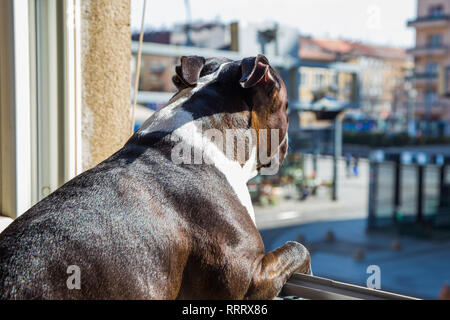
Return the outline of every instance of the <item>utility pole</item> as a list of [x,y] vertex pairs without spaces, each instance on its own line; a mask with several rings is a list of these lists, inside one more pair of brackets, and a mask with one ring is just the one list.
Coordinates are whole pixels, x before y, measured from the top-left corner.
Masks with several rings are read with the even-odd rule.
[[192,18],[191,13],[190,0],[185,0],[184,3],[185,1],[186,20],[186,26],[185,30],[186,34],[186,46],[192,46],[193,44],[191,34],[191,28]]
[[411,87],[408,88],[408,99],[407,118],[408,134],[411,138],[416,136],[416,129],[414,115],[414,109],[416,101],[417,93],[415,89]]
[[339,173],[338,170],[339,160],[342,154],[342,120],[338,112],[335,118],[333,124],[334,151],[333,154],[333,178],[332,201],[338,201],[338,177]]

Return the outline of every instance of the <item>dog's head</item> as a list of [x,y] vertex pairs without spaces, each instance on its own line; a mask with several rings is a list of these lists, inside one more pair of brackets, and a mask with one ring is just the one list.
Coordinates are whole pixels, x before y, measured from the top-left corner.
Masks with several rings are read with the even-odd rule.
[[[280,164],[287,153],[287,144],[288,118],[287,114],[288,100],[285,84],[276,70],[270,66],[268,59],[263,54],[237,61],[233,61],[223,58],[206,58],[195,56],[181,57],[181,65],[176,67],[176,73],[172,79],[178,90],[172,101],[179,99],[195,90],[198,97],[204,102],[208,100],[208,111],[204,112],[210,114],[214,129],[250,129],[254,134],[257,157],[257,170],[270,167],[274,159]],[[211,114],[223,114],[219,119]],[[245,157],[244,162],[249,158]]]

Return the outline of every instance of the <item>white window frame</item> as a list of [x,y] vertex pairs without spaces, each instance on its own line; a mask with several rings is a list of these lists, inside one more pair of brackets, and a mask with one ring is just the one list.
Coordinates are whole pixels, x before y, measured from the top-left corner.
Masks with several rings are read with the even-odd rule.
[[28,0],[2,1],[0,16],[4,24],[0,41],[0,45],[4,50],[0,68],[2,79],[0,83],[1,107],[1,139],[0,151],[2,160],[0,173],[1,185],[1,194],[0,209],[1,213],[13,218],[27,209],[31,204],[31,151],[30,147],[31,141],[30,92],[29,37],[28,20]]
[[37,163],[37,191],[36,200],[40,200],[82,171],[81,149],[81,59],[80,0],[31,0],[35,6],[36,28],[35,33],[38,45],[35,47],[37,84],[36,88],[37,142],[38,146],[36,155]]
[[0,46],[5,54],[0,61],[1,78],[0,85],[1,122],[0,145],[0,213],[15,218],[24,212],[32,205],[57,188],[63,183],[81,172],[81,81],[80,0],[2,0],[0,16],[3,22],[0,32]]

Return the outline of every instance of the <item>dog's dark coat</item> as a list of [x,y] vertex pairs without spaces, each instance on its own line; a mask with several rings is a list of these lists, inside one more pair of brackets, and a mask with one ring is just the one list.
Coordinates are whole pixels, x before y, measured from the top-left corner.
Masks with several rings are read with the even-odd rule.
[[[0,236],[0,299],[164,299],[187,298],[220,299],[273,298],[292,272],[309,272],[309,255],[299,243],[290,242],[275,251],[265,254],[260,234],[251,218],[222,173],[213,165],[175,165],[171,159],[171,151],[174,145],[164,131],[148,134],[135,134],[122,149],[96,167],[81,174],[61,187],[18,218]],[[253,112],[245,101],[249,94],[239,84],[241,62],[235,62],[222,72],[219,78],[197,93],[183,104],[183,108],[191,112],[195,119],[219,113],[225,114],[224,125],[228,127],[249,127],[248,113]],[[81,273],[81,289],[69,289],[66,283],[69,276],[66,269],[72,265],[79,266]],[[203,75],[213,72],[224,60],[204,60]],[[192,89],[194,76],[188,81],[179,80],[180,95]]]

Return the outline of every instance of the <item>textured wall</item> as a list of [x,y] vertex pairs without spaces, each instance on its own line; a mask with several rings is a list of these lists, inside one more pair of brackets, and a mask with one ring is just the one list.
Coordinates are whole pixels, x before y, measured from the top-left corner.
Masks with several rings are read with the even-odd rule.
[[123,146],[130,135],[130,73],[131,45],[130,14],[130,0],[82,0],[82,110],[82,124],[83,170],[88,169],[102,161]]

